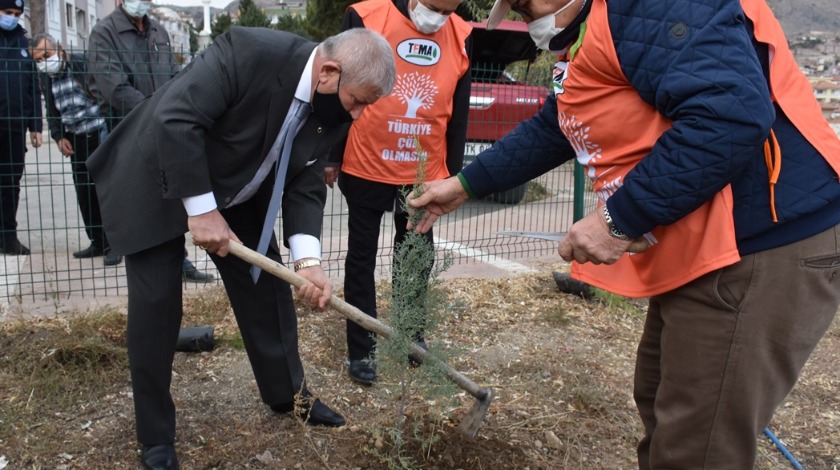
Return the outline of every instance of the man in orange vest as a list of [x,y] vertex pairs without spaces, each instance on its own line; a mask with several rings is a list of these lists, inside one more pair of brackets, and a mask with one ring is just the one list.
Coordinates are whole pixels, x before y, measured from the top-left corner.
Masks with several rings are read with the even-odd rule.
[[[470,89],[469,56],[471,27],[454,12],[463,0],[369,0],[349,6],[342,22],[342,30],[361,27],[382,33],[394,49],[397,66],[397,78],[394,92],[366,109],[363,115],[353,123],[345,146],[339,146],[333,153],[333,167],[325,170],[325,181],[331,188],[336,180],[347,201],[349,233],[345,269],[344,294],[347,302],[373,317],[377,317],[374,274],[381,219],[385,212],[394,210],[395,246],[402,242],[406,233],[407,215],[402,206],[401,189],[415,182],[418,159],[416,145],[426,153],[425,170],[428,180],[439,180],[456,173],[462,168],[466,135]],[[369,385],[376,380],[376,370],[373,362],[374,340],[370,332],[348,320],[347,329],[349,377],[359,383]],[[420,347],[426,347],[420,331],[415,339]],[[430,244],[434,239],[430,230],[427,235]],[[432,268],[429,264],[424,277],[428,277]]]
[[584,167],[600,203],[597,209],[573,225],[557,250],[572,266],[572,277],[622,295],[651,298],[637,357],[633,394],[646,432],[638,445],[639,468],[745,469],[754,466],[758,437],[795,383],[807,359],[835,317],[840,301],[840,283],[832,282],[840,273],[840,140],[824,119],[806,77],[799,71],[779,24],[764,0],[686,0],[682,2],[609,2],[605,0],[549,0],[545,2],[496,1],[486,27],[491,30],[510,10],[522,15],[537,46],[559,53],[553,87],[556,98],[454,177],[425,184],[421,196],[408,195],[410,206],[426,209],[415,230],[426,231],[440,215],[452,211],[468,199],[517,186],[575,157]]

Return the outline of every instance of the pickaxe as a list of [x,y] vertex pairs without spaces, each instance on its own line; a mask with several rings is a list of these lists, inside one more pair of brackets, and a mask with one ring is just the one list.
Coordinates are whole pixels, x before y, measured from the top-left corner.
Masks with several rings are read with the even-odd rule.
[[[494,394],[493,390],[488,387],[481,387],[453,368],[418,346],[411,343],[411,354],[415,357],[433,364],[441,369],[451,381],[474,397],[476,401],[467,414],[463,417],[459,426],[459,431],[471,439],[475,437],[486,415]],[[281,264],[244,246],[232,239],[229,243],[229,252],[241,259],[256,266],[296,287],[309,283],[309,281]],[[389,339],[393,336],[393,331],[390,327],[371,317],[333,294],[328,305],[350,320],[358,324],[367,330],[378,334]]]

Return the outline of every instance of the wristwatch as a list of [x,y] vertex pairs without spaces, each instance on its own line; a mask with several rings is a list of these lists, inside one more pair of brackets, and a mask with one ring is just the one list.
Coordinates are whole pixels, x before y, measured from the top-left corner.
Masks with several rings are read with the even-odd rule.
[[305,258],[307,259],[300,260],[294,263],[294,271],[298,271],[302,269],[321,265],[321,261],[316,258]]
[[603,208],[603,212],[604,216],[609,228],[610,235],[615,238],[627,241],[633,240],[632,239],[615,226],[614,222],[611,217],[608,208],[605,203]]

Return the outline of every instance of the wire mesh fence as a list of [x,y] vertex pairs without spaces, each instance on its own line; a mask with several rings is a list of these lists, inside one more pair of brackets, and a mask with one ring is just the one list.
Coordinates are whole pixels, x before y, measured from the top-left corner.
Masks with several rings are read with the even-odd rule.
[[[0,305],[57,300],[73,297],[121,296],[126,294],[124,263],[106,267],[101,256],[77,259],[72,254],[96,244],[101,223],[82,218],[92,183],[85,178],[83,160],[79,166],[61,145],[67,139],[83,155],[82,145],[93,146],[108,133],[96,126],[83,127],[85,119],[104,118],[111,128],[119,122],[119,113],[103,105],[92,82],[133,84],[132,76],[157,70],[140,64],[109,63],[104,68],[86,59],[106,56],[88,51],[63,51],[57,71],[43,72],[45,65],[37,66],[30,52],[16,46],[1,49],[0,122],[2,157],[0,161],[0,184],[3,254],[0,258]],[[561,231],[571,226],[575,201],[573,167],[568,163],[525,185],[483,199],[470,201],[457,211],[442,218],[434,228],[439,253],[449,252],[456,264],[534,257],[554,253],[555,243],[498,236],[504,230]],[[545,77],[528,77],[518,80],[496,66],[485,69],[475,67],[466,155],[467,162],[525,118],[537,111],[549,92],[545,87],[528,83],[545,83]],[[341,277],[347,244],[346,203],[337,187],[328,192],[322,240],[324,265],[331,276]],[[383,219],[377,263],[379,275],[388,275],[393,251],[393,221],[387,214]],[[197,269],[216,272],[211,260],[187,240],[185,249]],[[166,51],[180,68],[190,61],[189,54]],[[43,145],[34,147],[30,131],[36,128],[36,120],[42,128]],[[31,251],[23,255],[13,249],[13,239]],[[156,50],[154,61],[161,61],[164,51]],[[92,112],[89,103],[101,104],[97,112]],[[130,68],[146,71],[125,72]],[[118,75],[103,77],[103,73]]]

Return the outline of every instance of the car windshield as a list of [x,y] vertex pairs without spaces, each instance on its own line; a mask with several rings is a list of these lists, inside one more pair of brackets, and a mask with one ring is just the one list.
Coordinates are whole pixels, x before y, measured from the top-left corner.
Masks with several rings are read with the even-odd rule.
[[491,83],[514,84],[521,83],[509,73],[508,68],[511,64],[522,63],[525,68],[526,76],[530,65],[536,58],[539,52],[531,39],[526,26],[522,21],[502,21],[494,30],[487,30],[483,23],[473,22],[469,23],[473,28],[473,44],[471,74],[474,83]]

